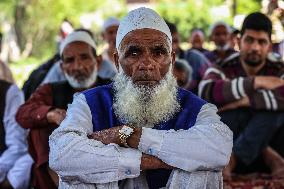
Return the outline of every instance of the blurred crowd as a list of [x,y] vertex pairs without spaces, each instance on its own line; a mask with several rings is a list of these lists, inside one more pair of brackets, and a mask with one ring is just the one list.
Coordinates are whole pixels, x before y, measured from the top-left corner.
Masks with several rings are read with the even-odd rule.
[[[228,165],[223,172],[224,179],[230,179],[232,174],[245,174],[253,172],[265,172],[277,177],[284,177],[284,44],[284,39],[279,43],[272,44],[272,24],[268,16],[260,13],[249,14],[250,19],[244,21],[241,31],[222,21],[215,22],[208,29],[208,37],[201,28],[193,28],[189,33],[188,41],[190,49],[181,49],[178,27],[173,23],[167,22],[172,36],[172,48],[176,56],[173,72],[179,87],[188,90],[218,107],[221,120],[228,125],[234,134],[234,145],[230,161]],[[94,87],[111,83],[120,68],[115,64],[116,40],[116,33],[120,22],[117,18],[109,17],[102,26],[102,36],[107,45],[102,54],[98,54],[95,40],[91,31],[81,28],[75,29],[67,19],[63,22],[58,39],[58,52],[32,72],[20,90],[16,85],[15,81],[7,64],[0,61],[0,189],[12,188],[19,189],[33,188],[38,189],[50,189],[58,187],[58,176],[49,166],[49,136],[60,124],[66,115],[66,109],[71,102],[75,93]],[[207,38],[215,45],[213,50],[206,49],[204,44]],[[72,48],[68,44],[75,40],[83,42],[84,43]],[[262,24],[262,28],[255,27],[256,22]],[[89,47],[93,48],[90,55]]]

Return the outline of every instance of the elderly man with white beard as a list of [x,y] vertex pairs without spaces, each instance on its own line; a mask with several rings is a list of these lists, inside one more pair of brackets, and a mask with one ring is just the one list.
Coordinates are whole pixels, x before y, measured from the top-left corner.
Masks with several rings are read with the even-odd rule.
[[67,36],[63,42],[60,50],[60,54],[62,61],[61,68],[66,77],[67,81],[58,82],[46,84],[38,88],[32,95],[29,100],[19,108],[16,118],[19,124],[26,129],[30,129],[28,140],[29,140],[29,151],[35,162],[35,166],[33,166],[33,185],[35,188],[46,189],[56,189],[58,184],[58,179],[56,174],[49,168],[48,163],[49,146],[48,144],[49,136],[52,132],[61,122],[65,117],[67,105],[72,102],[74,93],[103,84],[107,84],[105,80],[100,79],[97,75],[97,68],[101,62],[101,57],[96,55],[96,47],[94,41],[88,33],[84,31],[76,31]]
[[85,91],[75,97],[72,104],[68,108],[66,117],[61,124],[52,134],[49,141],[50,149],[49,163],[51,168],[58,173],[60,180],[59,188],[86,188],[90,189],[101,188],[145,189],[170,188],[222,188],[222,179],[221,170],[228,163],[232,146],[232,133],[226,125],[221,122],[219,117],[216,113],[217,109],[214,105],[207,103],[190,92],[178,88],[172,72],[172,66],[175,59],[175,55],[171,48],[172,39],[170,31],[165,22],[156,12],[147,8],[139,8],[130,12],[120,23],[116,39],[117,53],[113,54],[119,71],[112,84]]

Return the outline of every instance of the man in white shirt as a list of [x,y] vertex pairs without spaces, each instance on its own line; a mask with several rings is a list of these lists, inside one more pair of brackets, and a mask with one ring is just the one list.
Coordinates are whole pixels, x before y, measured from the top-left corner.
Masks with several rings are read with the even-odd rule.
[[116,43],[116,36],[119,24],[120,23],[119,20],[113,17],[111,17],[106,20],[105,21],[102,28],[103,30],[102,34],[103,38],[107,44],[107,48],[103,51],[102,55],[103,61],[99,71],[98,74],[101,78],[106,79],[112,79],[116,75],[117,71],[114,60],[113,55],[116,50],[115,41]]
[[193,94],[177,87],[177,83],[172,72],[172,67],[176,56],[172,50],[172,39],[170,31],[164,20],[153,10],[146,8],[139,8],[132,11],[121,21],[116,38],[117,53],[113,55],[119,71],[112,84],[89,90],[77,95],[74,99],[72,104],[68,107],[66,118],[50,137],[50,167],[57,172],[60,178],[60,188],[86,188],[90,189],[101,188],[153,189],[166,187],[171,188],[222,188],[222,182],[221,170],[228,163],[232,147],[232,133],[226,125],[221,122],[215,106],[204,101]]
[[0,80],[0,189],[27,189],[29,185],[31,172],[31,168],[33,161],[27,151],[27,131],[19,126],[15,119],[15,115],[19,107],[24,101],[23,93],[19,90],[17,86],[14,84],[9,83],[3,80]]

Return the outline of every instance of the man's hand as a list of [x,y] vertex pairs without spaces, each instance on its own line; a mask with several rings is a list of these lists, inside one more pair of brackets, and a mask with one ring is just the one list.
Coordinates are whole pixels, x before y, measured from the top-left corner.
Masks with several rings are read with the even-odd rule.
[[[95,132],[88,136],[88,138],[93,139],[100,141],[105,144],[115,143],[121,146],[124,146],[121,142],[119,138],[119,130],[124,126],[116,126],[118,127],[114,127],[100,131]],[[140,128],[134,128],[134,132],[127,140],[127,144],[132,148],[137,148],[139,144],[141,135],[142,133],[142,129]]]
[[60,125],[60,124],[64,119],[66,116],[66,110],[57,108],[55,109],[53,109],[48,112],[46,116],[49,123],[53,123],[59,125]]
[[121,126],[116,126],[118,127],[114,127],[107,129],[95,132],[88,136],[88,138],[98,140],[96,141],[100,141],[104,144],[108,144],[113,143],[120,145],[123,145],[120,143],[119,134],[119,130],[123,127]]
[[279,87],[284,85],[284,80],[274,76],[256,76],[254,80],[254,89],[261,89],[272,90]]
[[175,168],[165,163],[159,159],[153,156],[145,154],[142,154],[141,161],[140,169],[142,170],[157,169],[161,169],[159,168],[166,169],[171,169]]
[[243,98],[237,101],[227,104],[220,108],[219,108],[218,112],[222,112],[224,111],[236,109],[242,107],[249,107],[250,105],[249,98],[247,97],[243,97]]
[[59,178],[55,171],[54,171],[49,167],[47,167],[48,173],[49,174],[51,179],[56,186],[58,187],[59,183]]

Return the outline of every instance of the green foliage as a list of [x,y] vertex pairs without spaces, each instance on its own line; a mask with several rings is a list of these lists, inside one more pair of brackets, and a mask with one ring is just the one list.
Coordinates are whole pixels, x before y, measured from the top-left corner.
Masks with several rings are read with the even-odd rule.
[[[90,12],[94,12],[102,7],[107,4],[110,5],[111,0],[100,1],[92,0],[86,0],[82,1],[74,0],[0,0],[0,9],[4,11],[0,15],[0,16],[5,19],[1,20],[0,18],[0,25],[4,20],[8,21],[13,24],[18,28],[18,41],[22,51],[25,47],[24,45],[31,41],[33,46],[32,51],[32,55],[37,57],[41,57],[47,54],[53,54],[56,47],[55,38],[59,31],[60,24],[66,17],[74,26],[76,28],[80,27],[79,19],[82,14]],[[113,13],[109,6],[105,15]],[[15,16],[17,11],[22,15],[19,17]],[[122,4],[122,0],[115,1]]]
[[[183,41],[184,41],[188,38],[190,31],[194,28],[201,28],[205,30],[206,31],[212,21],[212,19],[210,16],[209,12],[209,8],[212,4],[212,1],[207,0],[207,2],[191,0],[183,1],[180,0],[172,1],[161,0],[157,8],[157,11],[167,20],[171,22],[176,24],[181,35]],[[218,1],[217,4],[221,2],[221,0]]]
[[[177,25],[180,34],[183,41],[187,41],[191,30],[194,28],[201,28],[207,33],[209,28],[212,23],[219,20],[223,20],[230,24],[232,24],[233,19],[231,15],[232,15],[232,7],[229,7],[231,14],[229,17],[222,16],[212,15],[211,9],[222,5],[227,4],[228,0],[197,0],[199,1],[193,0],[158,0],[157,11],[167,20]],[[261,7],[261,0],[253,0],[249,1],[245,0],[236,0],[237,4],[237,14],[247,14],[253,11],[259,11]],[[232,4],[233,0],[230,1]]]
[[260,11],[261,7],[261,0],[238,0],[237,3],[237,14],[246,14],[246,15],[252,12]]
[[9,64],[9,66],[12,72],[17,85],[21,88],[33,70],[37,68],[42,62],[46,61],[49,57],[45,56],[44,57],[44,58],[39,59],[34,57],[30,57],[25,59],[23,59],[17,62],[13,62],[12,64]]

